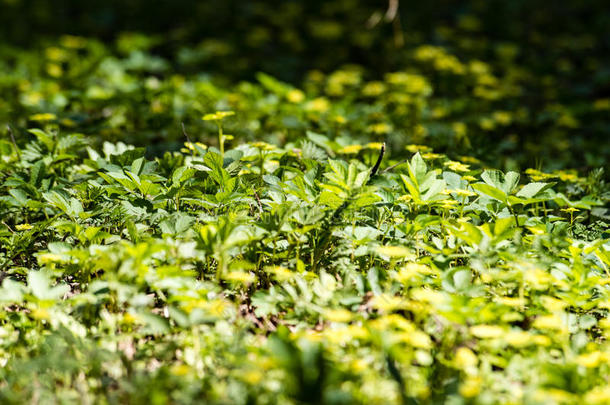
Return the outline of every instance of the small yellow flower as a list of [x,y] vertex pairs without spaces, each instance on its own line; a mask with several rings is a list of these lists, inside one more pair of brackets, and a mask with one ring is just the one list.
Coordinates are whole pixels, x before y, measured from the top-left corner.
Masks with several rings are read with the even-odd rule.
[[555,312],[560,311],[567,307],[568,303],[566,302],[550,296],[542,296],[540,299],[544,308],[550,311]]
[[432,349],[432,342],[428,334],[418,330],[415,330],[407,334],[407,343],[411,344],[414,347],[422,349]]
[[47,121],[51,121],[57,119],[56,115],[51,113],[42,113],[38,114],[30,115],[29,120],[34,121],[41,121],[39,122]]
[[499,297],[495,299],[494,300],[494,301],[500,304],[512,307],[521,307],[525,305],[527,301],[523,298],[513,297]]
[[45,54],[47,58],[53,61],[60,62],[66,60],[68,56],[67,52],[63,49],[56,47],[50,47],[45,49]]
[[547,336],[541,335],[536,335],[532,337],[532,340],[535,345],[536,345],[545,347],[550,345],[551,344],[551,340]]
[[60,44],[65,47],[68,48],[77,49],[86,47],[87,41],[85,38],[76,36],[69,35],[65,35],[60,38]]
[[458,202],[454,200],[445,200],[440,204],[440,208],[445,209],[450,209],[456,207],[454,206],[458,204]]
[[583,399],[583,403],[593,405],[602,405],[610,403],[610,384],[605,386],[598,386],[589,391],[584,395]]
[[182,377],[191,374],[193,371],[190,366],[189,366],[185,364],[178,364],[180,365],[175,365],[170,368],[170,373],[176,376]]
[[294,103],[300,103],[305,99],[305,95],[302,91],[297,89],[292,89],[294,90],[290,90],[286,95],[286,98],[289,102]]
[[512,116],[510,112],[502,111],[497,111],[493,113],[493,117],[496,122],[500,124],[505,126],[510,124],[513,120]]
[[327,98],[322,97],[318,97],[308,102],[305,107],[306,110],[309,111],[321,113],[328,111],[330,108],[330,103]]
[[63,70],[61,66],[61,65],[54,63],[51,63],[47,64],[46,69],[48,75],[54,78],[58,78],[63,74]]
[[403,246],[380,246],[376,248],[377,253],[383,256],[387,256],[391,258],[414,258],[414,255],[411,250]]
[[526,175],[527,173],[531,179],[535,181],[541,181],[556,177],[556,176],[542,172],[538,170],[529,168],[525,171]]
[[472,376],[467,378],[464,382],[460,383],[459,392],[463,397],[468,398],[472,398],[477,396],[480,392],[482,384],[482,380],[481,377],[476,376]]
[[60,124],[67,127],[74,127],[78,124],[73,120],[68,118],[63,118],[62,120],[61,118]]
[[406,146],[405,149],[410,152],[413,153],[422,152],[420,153],[431,152],[433,148],[427,147],[429,146],[412,144]]
[[593,106],[595,110],[610,110],[610,98],[606,98],[604,99],[599,99],[594,101]]
[[476,337],[484,339],[487,338],[497,338],[502,336],[505,332],[504,328],[499,326],[491,325],[477,325],[470,328],[470,333]]
[[347,121],[347,120],[344,116],[340,115],[336,115],[333,117],[333,121],[336,123],[341,125],[346,123]]
[[258,142],[251,143],[252,146],[263,151],[269,151],[277,149],[275,148],[277,147],[273,145],[265,142],[260,141]]
[[486,117],[484,117],[480,119],[479,122],[480,127],[484,130],[492,130],[494,129],[496,125],[494,120],[490,118]]
[[409,263],[402,268],[392,277],[399,282],[405,284],[409,283],[412,280],[423,275],[431,275],[437,273],[429,267],[429,266],[417,263]]
[[469,165],[461,163],[462,162],[453,161],[449,161],[444,163],[444,165],[448,167],[451,170],[458,172],[466,172],[470,171],[470,169]]
[[476,367],[478,363],[478,359],[476,355],[469,348],[465,347],[459,347],[456,352],[455,357],[454,363],[457,368],[464,370],[474,367]]
[[436,153],[428,152],[430,153],[425,153],[421,154],[421,157],[428,160],[432,160],[442,158],[444,155]]
[[363,149],[361,145],[348,145],[338,150],[337,152],[341,154],[356,154],[362,150]]
[[457,190],[452,190],[450,191],[460,197],[467,197],[476,196],[477,194],[471,191],[463,189],[455,189]]
[[277,281],[283,282],[292,279],[295,273],[294,273],[287,268],[280,266],[267,266],[269,267],[265,267],[265,271],[272,274]]
[[192,151],[196,151],[198,147],[199,148],[206,150],[208,146],[200,142],[194,142],[196,143],[189,142],[185,142],[184,144],[187,149]]
[[353,318],[353,313],[345,309],[327,309],[322,314],[324,318],[331,322],[342,323],[346,323],[350,322]]
[[249,272],[241,271],[232,271],[225,275],[224,278],[226,280],[242,284],[249,284],[253,283],[256,279],[255,275]]
[[604,356],[599,350],[594,352],[580,355],[574,360],[577,364],[587,368],[594,368],[598,366],[605,361],[607,356]]
[[561,170],[562,171],[557,172],[557,174],[562,181],[575,182],[576,182],[580,179],[578,177],[574,172],[570,172]]
[[460,160],[466,163],[475,164],[480,164],[481,162],[480,160],[474,157],[470,156],[460,156]]
[[540,316],[535,319],[533,326],[538,329],[548,329],[561,330],[567,327],[566,326],[563,320],[557,315],[543,315],[545,316]]
[[463,138],[467,133],[467,127],[465,123],[461,122],[455,122],[451,125],[453,130],[458,138]]
[[234,115],[236,113],[233,111],[216,111],[218,112],[207,114],[206,114],[201,118],[205,121],[215,120],[216,121],[221,120],[227,117]]
[[432,93],[432,87],[429,82],[424,76],[402,72],[388,73],[385,78],[388,83],[398,86],[407,93],[425,97]]
[[47,320],[51,317],[47,309],[43,308],[36,308],[32,310],[31,315],[34,318],[40,320]]
[[365,85],[362,90],[362,95],[372,97],[381,95],[386,89],[385,83],[377,81],[373,81],[375,82],[370,82]]
[[377,124],[372,124],[368,126],[367,130],[372,133],[377,135],[381,135],[389,133],[392,129],[390,125],[386,123],[375,123]]
[[446,300],[446,296],[441,292],[436,291],[428,288],[416,288],[418,289],[411,290],[411,294],[412,298],[418,301],[422,301],[427,302],[433,304],[443,304]]
[[373,142],[365,145],[366,148],[368,149],[377,150],[381,150],[382,146],[383,148],[383,143],[379,142]]
[[532,336],[528,333],[524,331],[510,331],[504,336],[504,340],[510,345],[514,347],[523,347],[534,343]]

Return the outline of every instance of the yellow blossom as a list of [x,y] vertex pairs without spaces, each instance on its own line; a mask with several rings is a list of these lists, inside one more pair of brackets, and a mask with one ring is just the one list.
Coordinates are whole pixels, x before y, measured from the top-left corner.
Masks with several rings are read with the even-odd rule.
[[461,383],[459,388],[459,392],[463,397],[468,398],[472,398],[477,396],[480,392],[482,384],[482,379],[478,376],[469,376],[465,381]]
[[523,347],[534,343],[534,341],[529,333],[524,331],[509,331],[503,337],[506,342],[510,345],[514,347]]
[[223,278],[226,280],[242,284],[250,284],[256,280],[256,276],[250,272],[240,271],[233,271],[226,274]]
[[555,312],[560,311],[567,307],[569,305],[566,302],[553,297],[547,296],[543,296],[540,298],[544,308],[550,311]]
[[331,322],[344,323],[350,322],[353,318],[353,313],[345,309],[329,309],[325,310],[322,314],[324,318]]
[[444,155],[436,153],[434,153],[428,152],[430,153],[425,153],[421,154],[421,156],[422,158],[430,160],[442,158]]
[[294,275],[294,273],[288,269],[284,267],[280,266],[267,266],[269,267],[265,267],[265,271],[269,273],[274,274],[273,275],[277,281],[283,282],[292,279]]
[[29,120],[34,121],[51,121],[57,119],[56,115],[51,113],[42,113],[38,114],[30,115]]
[[375,82],[370,82],[365,85],[362,90],[362,95],[372,97],[381,95],[386,89],[386,87],[384,83],[379,81],[373,81]]
[[368,149],[377,150],[381,150],[383,143],[379,142],[372,142],[367,144],[364,146]]
[[448,166],[449,169],[458,172],[466,172],[470,171],[469,165],[461,163],[462,162],[453,161],[449,161],[444,163],[445,166]]
[[378,254],[392,258],[413,258],[415,257],[411,250],[403,246],[379,246],[376,250]]
[[509,125],[512,121],[512,116],[510,112],[502,111],[497,111],[493,113],[493,117],[496,122],[502,125]]
[[377,135],[381,135],[389,133],[392,129],[391,126],[386,123],[375,123],[377,124],[372,124],[368,126],[367,130],[372,133]]
[[585,394],[583,398],[583,403],[589,405],[605,405],[610,403],[610,385],[603,386],[598,386],[592,389]]
[[574,361],[579,365],[588,368],[594,368],[598,366],[603,362],[607,361],[607,357],[602,353],[598,351],[579,355]]
[[427,147],[429,146],[412,144],[406,146],[405,149],[410,152],[413,153],[422,152],[420,153],[431,152],[433,148]]
[[294,103],[298,103],[302,102],[305,98],[305,94],[300,90],[296,89],[292,89],[294,90],[290,90],[286,95],[286,98],[289,102]]
[[502,336],[505,332],[504,328],[499,326],[491,325],[477,325],[470,328],[471,334],[479,338],[496,338]]
[[218,112],[207,114],[206,114],[201,118],[205,121],[215,120],[216,121],[221,120],[227,117],[234,115],[236,113],[233,111],[216,111]]
[[333,116],[333,121],[336,123],[341,125],[346,123],[347,121],[347,120],[344,116],[340,115],[337,115]]
[[400,309],[404,308],[406,303],[405,299],[398,296],[387,294],[382,294],[375,297],[372,301],[372,305],[374,308],[387,313]]
[[606,98],[602,99],[599,99],[595,100],[593,104],[593,108],[596,110],[610,110],[610,98]]
[[68,48],[77,49],[86,47],[87,41],[85,38],[71,35],[63,35],[60,39],[60,44],[65,47]]
[[330,109],[330,103],[327,98],[322,97],[318,97],[310,101],[305,105],[305,109],[308,111],[316,112],[321,113],[325,112]]
[[560,316],[556,315],[543,315],[545,316],[540,316],[535,319],[533,326],[538,329],[551,329],[560,330],[566,328],[564,322]]
[[478,359],[476,355],[469,348],[465,347],[459,347],[456,351],[454,363],[457,368],[464,370],[474,367],[476,367],[478,363]]
[[268,151],[275,150],[276,148],[276,146],[262,141],[257,141],[259,142],[255,142],[251,143],[252,146],[263,151]]
[[338,150],[337,152],[341,154],[356,154],[362,150],[363,149],[361,145],[347,145],[349,146],[345,146]]

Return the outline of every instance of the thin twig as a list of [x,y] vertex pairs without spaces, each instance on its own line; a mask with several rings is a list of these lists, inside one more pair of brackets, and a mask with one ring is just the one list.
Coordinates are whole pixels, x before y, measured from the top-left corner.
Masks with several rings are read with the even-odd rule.
[[16,153],[19,160],[21,159],[20,152],[20,151],[17,145],[12,128],[11,128],[10,124],[7,124],[7,130],[12,142],[14,147],[15,147]]
[[255,191],[254,190],[254,195],[256,200],[258,204],[259,211],[262,213],[264,212],[263,207],[260,199],[257,192]]
[[380,21],[381,21],[383,17],[381,12],[377,11],[375,11],[367,20],[365,24],[366,29],[371,29],[378,25]]
[[386,173],[392,170],[398,166],[408,162],[408,159],[405,159],[395,164],[390,166],[382,171],[382,173]]
[[1,223],[7,227],[10,232],[14,234],[15,232],[6,222],[2,221]]
[[389,0],[388,4],[388,8],[385,15],[385,20],[386,22],[390,22],[394,20],[396,18],[399,6],[399,0]]
[[385,143],[383,143],[381,147],[379,156],[373,168],[372,167],[370,178],[374,177],[377,173],[381,163],[384,156],[385,150]]
[[189,136],[187,132],[185,127],[184,122],[181,122],[181,125],[182,131],[186,138],[188,143],[191,143],[189,144],[193,145],[192,141],[191,141]]

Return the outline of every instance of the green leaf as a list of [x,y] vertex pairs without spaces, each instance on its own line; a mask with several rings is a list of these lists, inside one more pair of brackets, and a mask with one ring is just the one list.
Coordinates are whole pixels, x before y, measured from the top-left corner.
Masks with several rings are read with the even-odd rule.
[[516,196],[528,199],[534,197],[540,193],[553,186],[556,183],[546,183],[534,182],[526,185],[517,192]]
[[476,183],[471,185],[473,189],[479,193],[487,196],[502,202],[506,203],[507,199],[507,195],[500,189],[491,185],[482,183]]

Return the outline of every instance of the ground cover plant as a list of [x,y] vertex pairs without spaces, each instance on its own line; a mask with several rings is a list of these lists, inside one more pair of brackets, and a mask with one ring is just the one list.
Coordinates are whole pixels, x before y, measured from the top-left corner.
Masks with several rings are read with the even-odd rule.
[[[347,30],[351,43],[296,59],[299,66],[313,63],[301,79],[277,79],[276,66],[254,56],[257,43],[279,30],[283,41],[273,60],[284,61],[283,46],[299,47],[299,37],[289,33],[307,2],[277,7],[258,1],[236,13],[251,26],[244,44],[230,36],[194,44],[176,37],[193,35],[194,23],[169,34],[124,32],[109,40],[88,26],[87,13],[74,24],[88,36],[66,35],[49,24],[46,35],[12,32],[13,40],[0,45],[0,294],[0,402],[11,403],[414,404],[605,404],[610,402],[610,237],[607,182],[608,80],[604,39],[582,31],[577,21],[564,28],[577,39],[552,38],[553,50],[538,53],[502,38],[487,6],[474,1],[452,13],[430,40],[416,25],[403,31],[387,9],[331,1],[309,20],[303,37],[317,46]],[[531,18],[533,43],[546,29],[546,20],[535,12]],[[29,2],[3,2],[7,14],[22,12]],[[366,53],[358,65],[344,63],[355,47]],[[370,30],[358,37],[360,15],[369,17]],[[287,25],[269,29],[264,21],[275,16]],[[338,24],[332,19],[348,8],[355,13]],[[31,20],[43,25],[46,5]],[[380,42],[393,52],[374,50]],[[414,15],[429,16],[423,6]],[[213,12],[202,5],[200,16]]]

